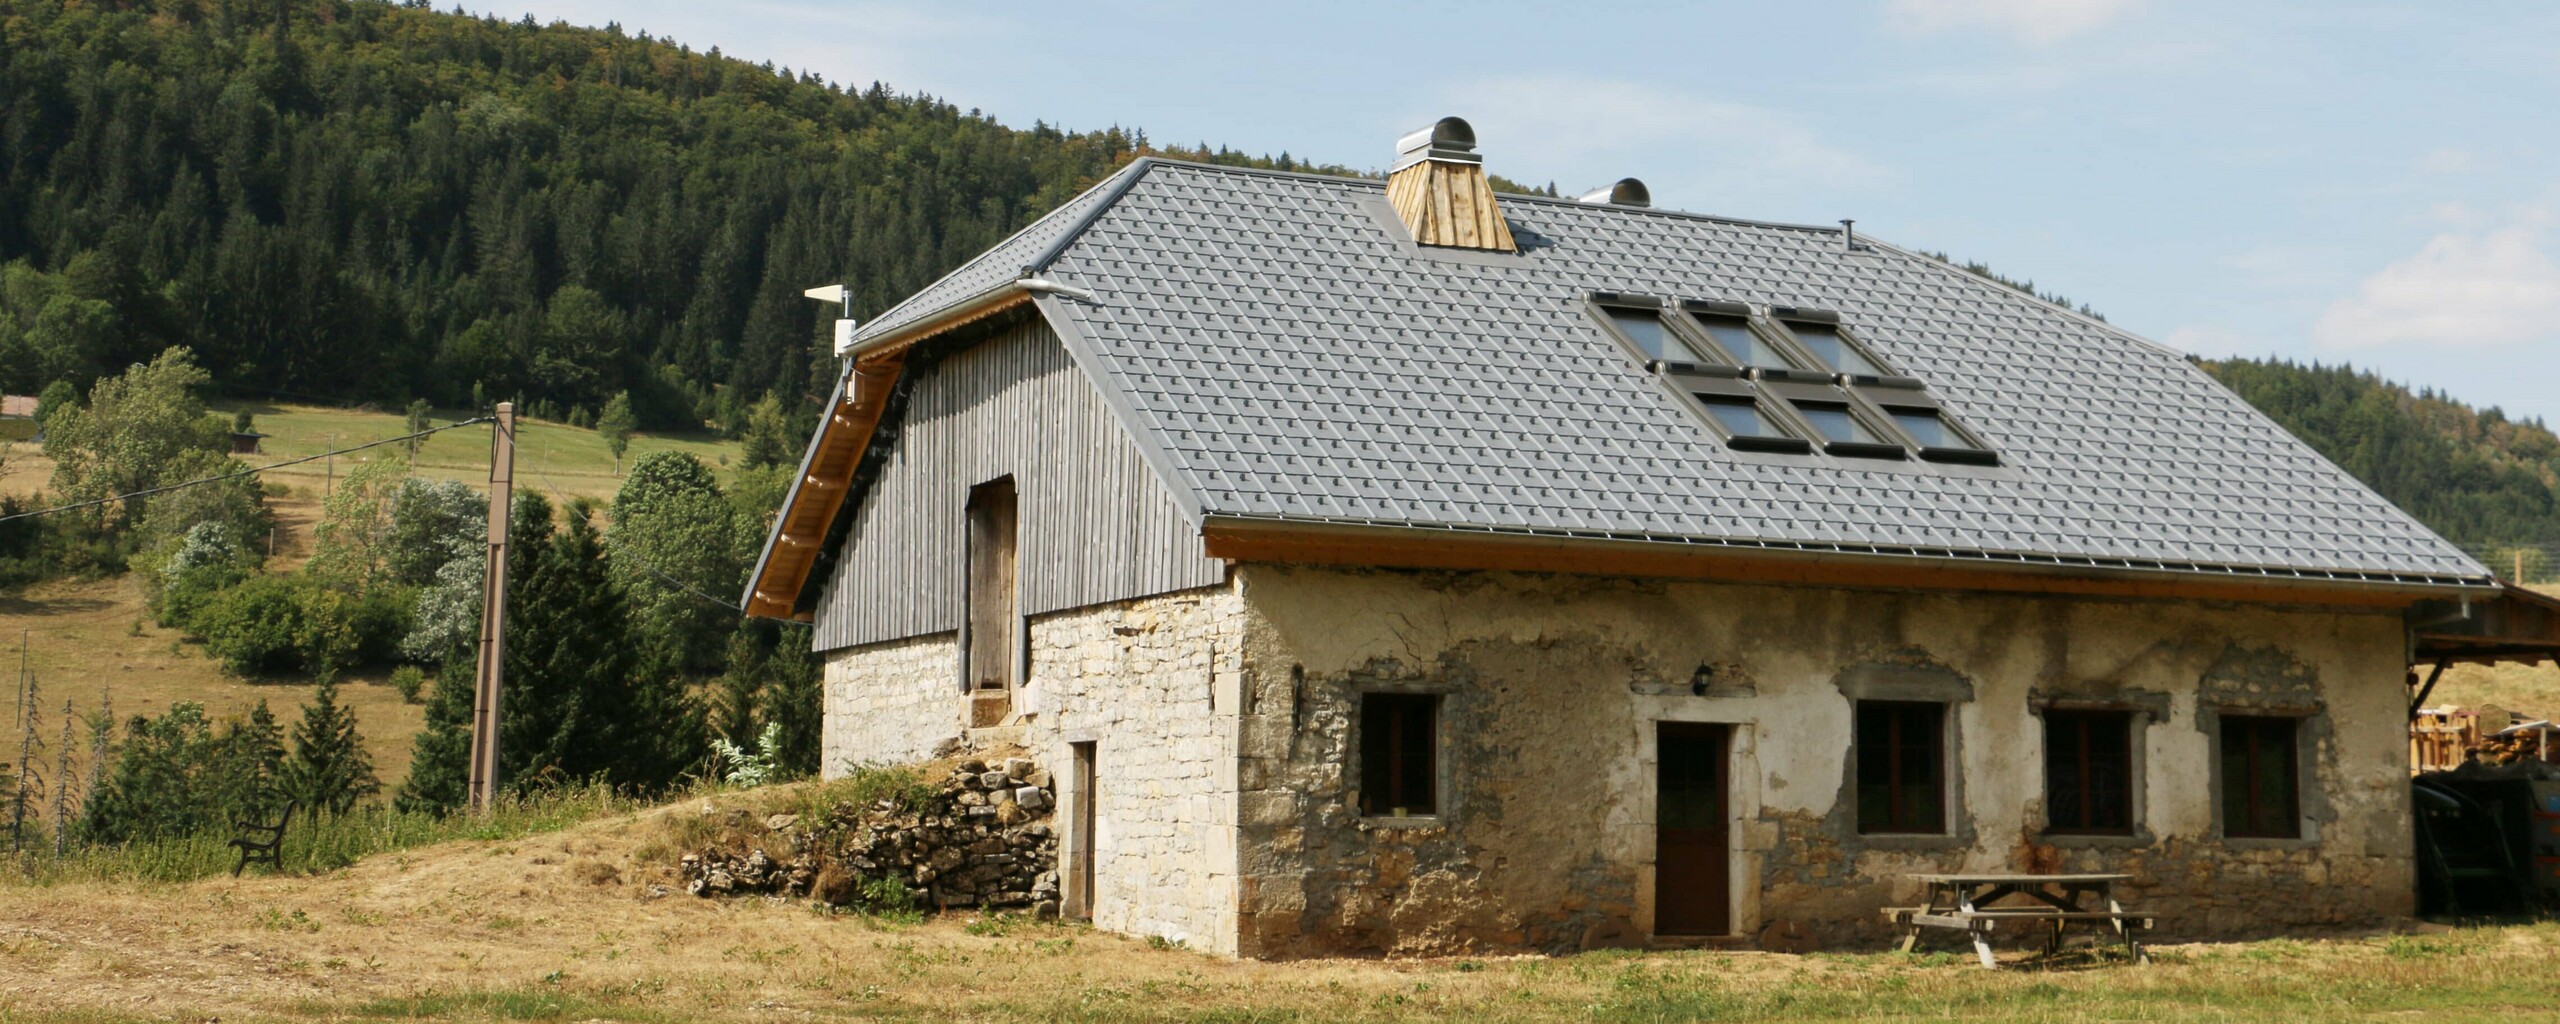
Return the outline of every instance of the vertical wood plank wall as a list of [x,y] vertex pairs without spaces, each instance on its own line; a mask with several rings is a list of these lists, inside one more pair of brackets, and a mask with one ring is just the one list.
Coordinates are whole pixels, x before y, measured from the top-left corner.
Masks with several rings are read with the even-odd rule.
[[1199,535],[1046,324],[1035,320],[925,368],[915,382],[893,452],[860,506],[816,612],[815,648],[822,650],[957,630],[963,617],[965,504],[971,486],[1007,475],[1016,479],[1020,536],[1017,575],[1022,616],[1216,584],[1224,580],[1224,562],[1204,557]]

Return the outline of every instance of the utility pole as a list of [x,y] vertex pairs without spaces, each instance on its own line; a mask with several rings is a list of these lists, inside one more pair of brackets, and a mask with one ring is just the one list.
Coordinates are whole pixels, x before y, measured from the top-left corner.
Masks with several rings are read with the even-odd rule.
[[492,808],[499,775],[499,726],[502,687],[508,551],[515,442],[515,409],[512,402],[500,402],[495,408],[490,467],[487,554],[472,729],[472,743],[468,788],[469,804],[476,813],[487,814]]

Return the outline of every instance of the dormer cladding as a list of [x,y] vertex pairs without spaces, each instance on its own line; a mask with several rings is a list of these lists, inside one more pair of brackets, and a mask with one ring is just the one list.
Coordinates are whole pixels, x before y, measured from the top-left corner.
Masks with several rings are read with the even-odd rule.
[[1397,160],[1386,182],[1388,197],[1416,243],[1427,246],[1512,252],[1517,248],[1475,149],[1475,132],[1462,118],[1446,117],[1399,140]]

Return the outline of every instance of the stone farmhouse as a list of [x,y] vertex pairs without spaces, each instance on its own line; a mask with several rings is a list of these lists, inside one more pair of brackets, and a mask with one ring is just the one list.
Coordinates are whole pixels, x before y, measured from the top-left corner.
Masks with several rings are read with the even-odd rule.
[[2411,912],[2414,865],[2405,731],[2422,634],[2503,598],[2491,573],[2271,423],[2172,350],[1931,258],[1837,228],[1764,223],[1656,209],[1633,179],[1578,200],[1492,193],[1468,126],[1453,117],[1407,137],[1385,182],[1141,159],[853,333],[844,374],[746,594],[751,614],[809,621],[824,659],[828,771],[1004,740],[1061,769],[1064,905],[1102,927],[1239,956],[1533,950],[1663,942],[1884,945],[1883,906],[1912,901],[1912,871],[2129,871],[2130,895],[2171,936],[2236,936],[2377,923]]

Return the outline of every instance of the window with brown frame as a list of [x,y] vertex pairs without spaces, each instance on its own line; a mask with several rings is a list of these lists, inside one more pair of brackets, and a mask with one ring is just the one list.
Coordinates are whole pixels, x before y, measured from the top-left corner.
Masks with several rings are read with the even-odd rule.
[[2297,747],[2298,718],[2271,716],[2225,715],[2220,718],[2219,761],[2223,830],[2226,837],[2291,839],[2300,837]]
[[1440,697],[1431,694],[1369,693],[1362,695],[1360,727],[1360,808],[1363,815],[1400,817],[1427,816],[1438,813],[1436,798],[1436,728]]
[[2058,834],[2129,835],[2133,830],[2132,716],[2129,712],[2102,710],[2046,710],[2045,715],[2045,753],[2047,784],[2047,830]]
[[1861,833],[1942,834],[1945,830],[1944,703],[1900,701],[1857,701],[1855,713],[1855,750],[1858,828]]

